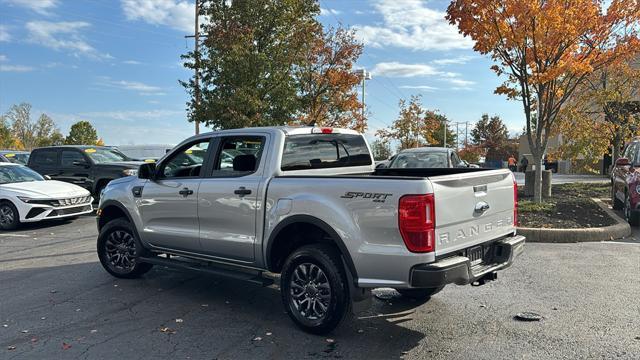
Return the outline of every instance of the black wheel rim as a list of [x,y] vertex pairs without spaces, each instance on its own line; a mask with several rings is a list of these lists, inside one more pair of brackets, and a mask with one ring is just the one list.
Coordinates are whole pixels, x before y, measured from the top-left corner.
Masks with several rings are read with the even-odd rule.
[[132,234],[123,230],[115,230],[109,234],[105,243],[105,253],[108,266],[113,270],[118,272],[125,273],[133,270],[136,264],[136,251],[135,240]]
[[323,270],[315,264],[309,263],[302,263],[295,268],[291,277],[290,284],[290,299],[292,306],[292,310],[296,312],[298,316],[307,320],[314,321],[325,319],[331,300],[331,286],[327,277]]
[[8,226],[12,224],[15,220],[15,215],[13,210],[10,206],[6,205],[2,205],[1,207],[0,205],[0,225],[4,226]]

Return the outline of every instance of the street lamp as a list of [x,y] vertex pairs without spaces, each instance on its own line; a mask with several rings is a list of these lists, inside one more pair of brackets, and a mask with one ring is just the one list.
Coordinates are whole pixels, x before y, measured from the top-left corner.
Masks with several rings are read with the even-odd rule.
[[365,80],[371,80],[372,76],[370,72],[369,72],[364,69],[356,69],[353,73],[358,76],[362,79],[362,114],[363,120],[365,117]]

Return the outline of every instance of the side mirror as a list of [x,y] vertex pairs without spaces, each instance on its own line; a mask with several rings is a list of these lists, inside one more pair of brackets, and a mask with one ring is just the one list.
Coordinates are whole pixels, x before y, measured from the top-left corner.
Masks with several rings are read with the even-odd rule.
[[616,160],[615,165],[618,166],[627,166],[631,165],[631,164],[628,158],[624,158],[624,157]]
[[51,180],[51,177],[49,175],[45,175],[42,177],[46,180]]
[[86,161],[80,160],[74,160],[72,164],[75,166],[86,167],[90,166],[89,165]]
[[143,179],[155,180],[156,176],[156,163],[145,163],[140,165],[138,173],[138,178]]

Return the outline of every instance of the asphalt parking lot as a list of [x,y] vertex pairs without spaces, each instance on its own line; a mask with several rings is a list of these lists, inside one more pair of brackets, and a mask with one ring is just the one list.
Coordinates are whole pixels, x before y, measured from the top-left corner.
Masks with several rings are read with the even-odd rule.
[[[427,303],[413,309],[415,304],[401,298],[374,299],[371,309],[348,321],[330,336],[312,336],[298,330],[284,313],[277,289],[205,275],[157,267],[140,280],[119,280],[111,277],[99,265],[95,252],[95,220],[88,216],[73,221],[32,225],[15,232],[0,234],[0,359],[129,359],[160,358],[183,359],[235,359],[332,358],[355,359],[636,359],[640,357],[640,241],[634,238],[622,242],[569,244],[528,244],[525,253],[513,267],[501,273],[498,281],[477,288],[450,286]],[[539,322],[520,322],[513,319],[515,313],[532,310],[545,318]]]

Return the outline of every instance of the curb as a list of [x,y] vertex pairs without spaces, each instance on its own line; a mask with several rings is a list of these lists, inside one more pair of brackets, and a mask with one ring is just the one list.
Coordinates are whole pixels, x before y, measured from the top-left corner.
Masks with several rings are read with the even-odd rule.
[[629,224],[614,212],[605,204],[599,199],[593,198],[592,200],[606,212],[617,223],[608,227],[589,228],[565,229],[529,228],[517,228],[517,234],[525,236],[527,242],[554,243],[596,242],[613,240],[623,238],[631,235],[631,229]]

